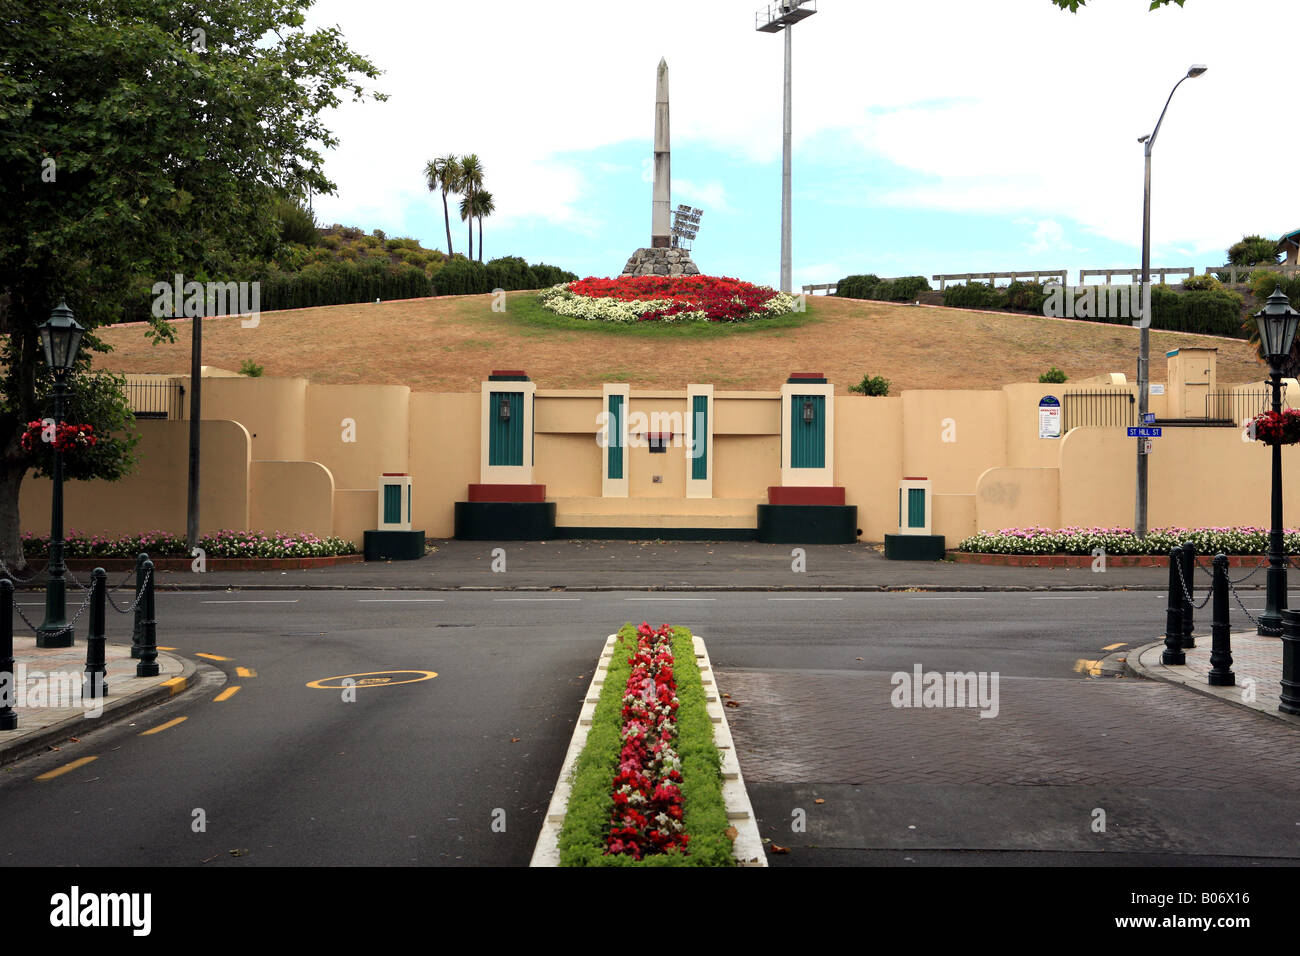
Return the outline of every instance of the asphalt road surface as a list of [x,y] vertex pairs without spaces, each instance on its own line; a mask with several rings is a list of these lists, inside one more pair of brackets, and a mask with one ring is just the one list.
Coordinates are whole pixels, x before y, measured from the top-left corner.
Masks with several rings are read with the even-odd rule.
[[[1284,862],[1295,857],[1300,805],[1290,787],[1300,769],[1300,731],[1161,683],[1091,677],[1088,666],[1114,647],[1154,641],[1162,623],[1162,594],[899,593],[795,594],[502,593],[337,591],[205,592],[159,594],[159,643],[204,663],[202,685],[166,704],[0,770],[0,860],[9,865],[525,865],[529,858],[603,639],[626,620],[681,623],[707,639],[722,691],[737,704],[728,714],[763,835],[791,852],[771,855],[773,864],[1088,863]],[[998,673],[997,717],[983,719],[978,708],[894,707],[892,674],[922,670]],[[358,681],[349,702],[341,677]]]

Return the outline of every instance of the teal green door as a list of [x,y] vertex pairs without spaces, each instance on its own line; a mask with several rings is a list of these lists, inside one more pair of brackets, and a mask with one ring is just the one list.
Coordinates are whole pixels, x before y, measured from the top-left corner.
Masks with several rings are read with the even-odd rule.
[[[523,410],[523,392],[490,392],[490,399],[488,413],[490,417],[489,430],[489,466],[523,466],[524,417]],[[510,414],[508,421],[502,421],[500,415],[503,397],[507,400]]]
[[[826,448],[825,423],[825,395],[793,395],[791,399],[790,416],[790,464],[792,468],[824,468]],[[805,422],[804,417],[805,402],[812,402],[813,415],[811,423]]]

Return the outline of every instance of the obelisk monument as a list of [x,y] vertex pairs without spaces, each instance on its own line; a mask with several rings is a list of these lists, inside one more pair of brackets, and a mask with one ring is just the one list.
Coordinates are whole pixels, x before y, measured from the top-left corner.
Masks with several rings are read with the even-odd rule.
[[671,215],[671,178],[669,88],[669,70],[666,61],[661,58],[656,75],[655,118],[653,149],[653,178],[651,242],[649,247],[638,249],[625,265],[622,275],[695,275],[700,273],[687,250],[675,247],[672,240]]
[[657,71],[654,136],[652,222],[651,247],[656,248],[666,248],[670,247],[671,225],[670,216],[671,188],[670,127],[669,104],[669,70],[665,59],[661,58]]

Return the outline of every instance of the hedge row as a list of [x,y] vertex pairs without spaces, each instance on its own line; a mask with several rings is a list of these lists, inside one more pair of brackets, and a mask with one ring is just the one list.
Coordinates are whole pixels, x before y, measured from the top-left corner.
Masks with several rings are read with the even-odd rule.
[[[1249,335],[1242,327],[1242,296],[1226,290],[1200,290],[1179,292],[1167,285],[1152,285],[1152,329],[1244,338]],[[955,308],[1004,310],[1043,315],[1049,294],[1042,283],[1014,282],[1005,288],[984,283],[971,282],[947,287],[943,294],[944,306]],[[1130,316],[1097,315],[1098,308],[1085,320],[1116,324],[1130,325],[1133,320]],[[1136,297],[1138,287],[1133,285],[1130,289]],[[1101,291],[1108,287],[1096,286]]]
[[930,284],[924,276],[908,276],[895,279],[883,279],[873,274],[847,276],[837,283],[836,296],[841,297],[881,301],[908,302],[914,301],[920,292],[930,290]]
[[544,263],[531,266],[520,257],[501,257],[485,264],[459,258],[448,261],[435,273],[432,280],[433,295],[485,294],[499,288],[508,291],[523,289],[545,289],[560,283],[575,281],[578,275]]

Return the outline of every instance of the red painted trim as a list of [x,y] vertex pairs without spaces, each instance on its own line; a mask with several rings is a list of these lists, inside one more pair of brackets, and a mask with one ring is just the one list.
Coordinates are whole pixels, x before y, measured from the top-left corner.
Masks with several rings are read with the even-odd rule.
[[817,379],[826,378],[825,374],[821,372],[792,372],[789,376],[790,379]]
[[843,506],[845,502],[845,489],[840,487],[792,486],[769,486],[768,491],[769,505],[826,505]]
[[469,484],[468,489],[468,502],[544,502],[546,498],[546,486],[542,484]]
[[905,476],[902,480],[909,481],[923,481],[928,480],[928,477],[924,476]]
[[515,376],[523,376],[527,374],[524,370],[492,370],[489,375],[498,376],[504,376],[508,375]]
[[381,473],[381,477],[409,477],[409,473]]

